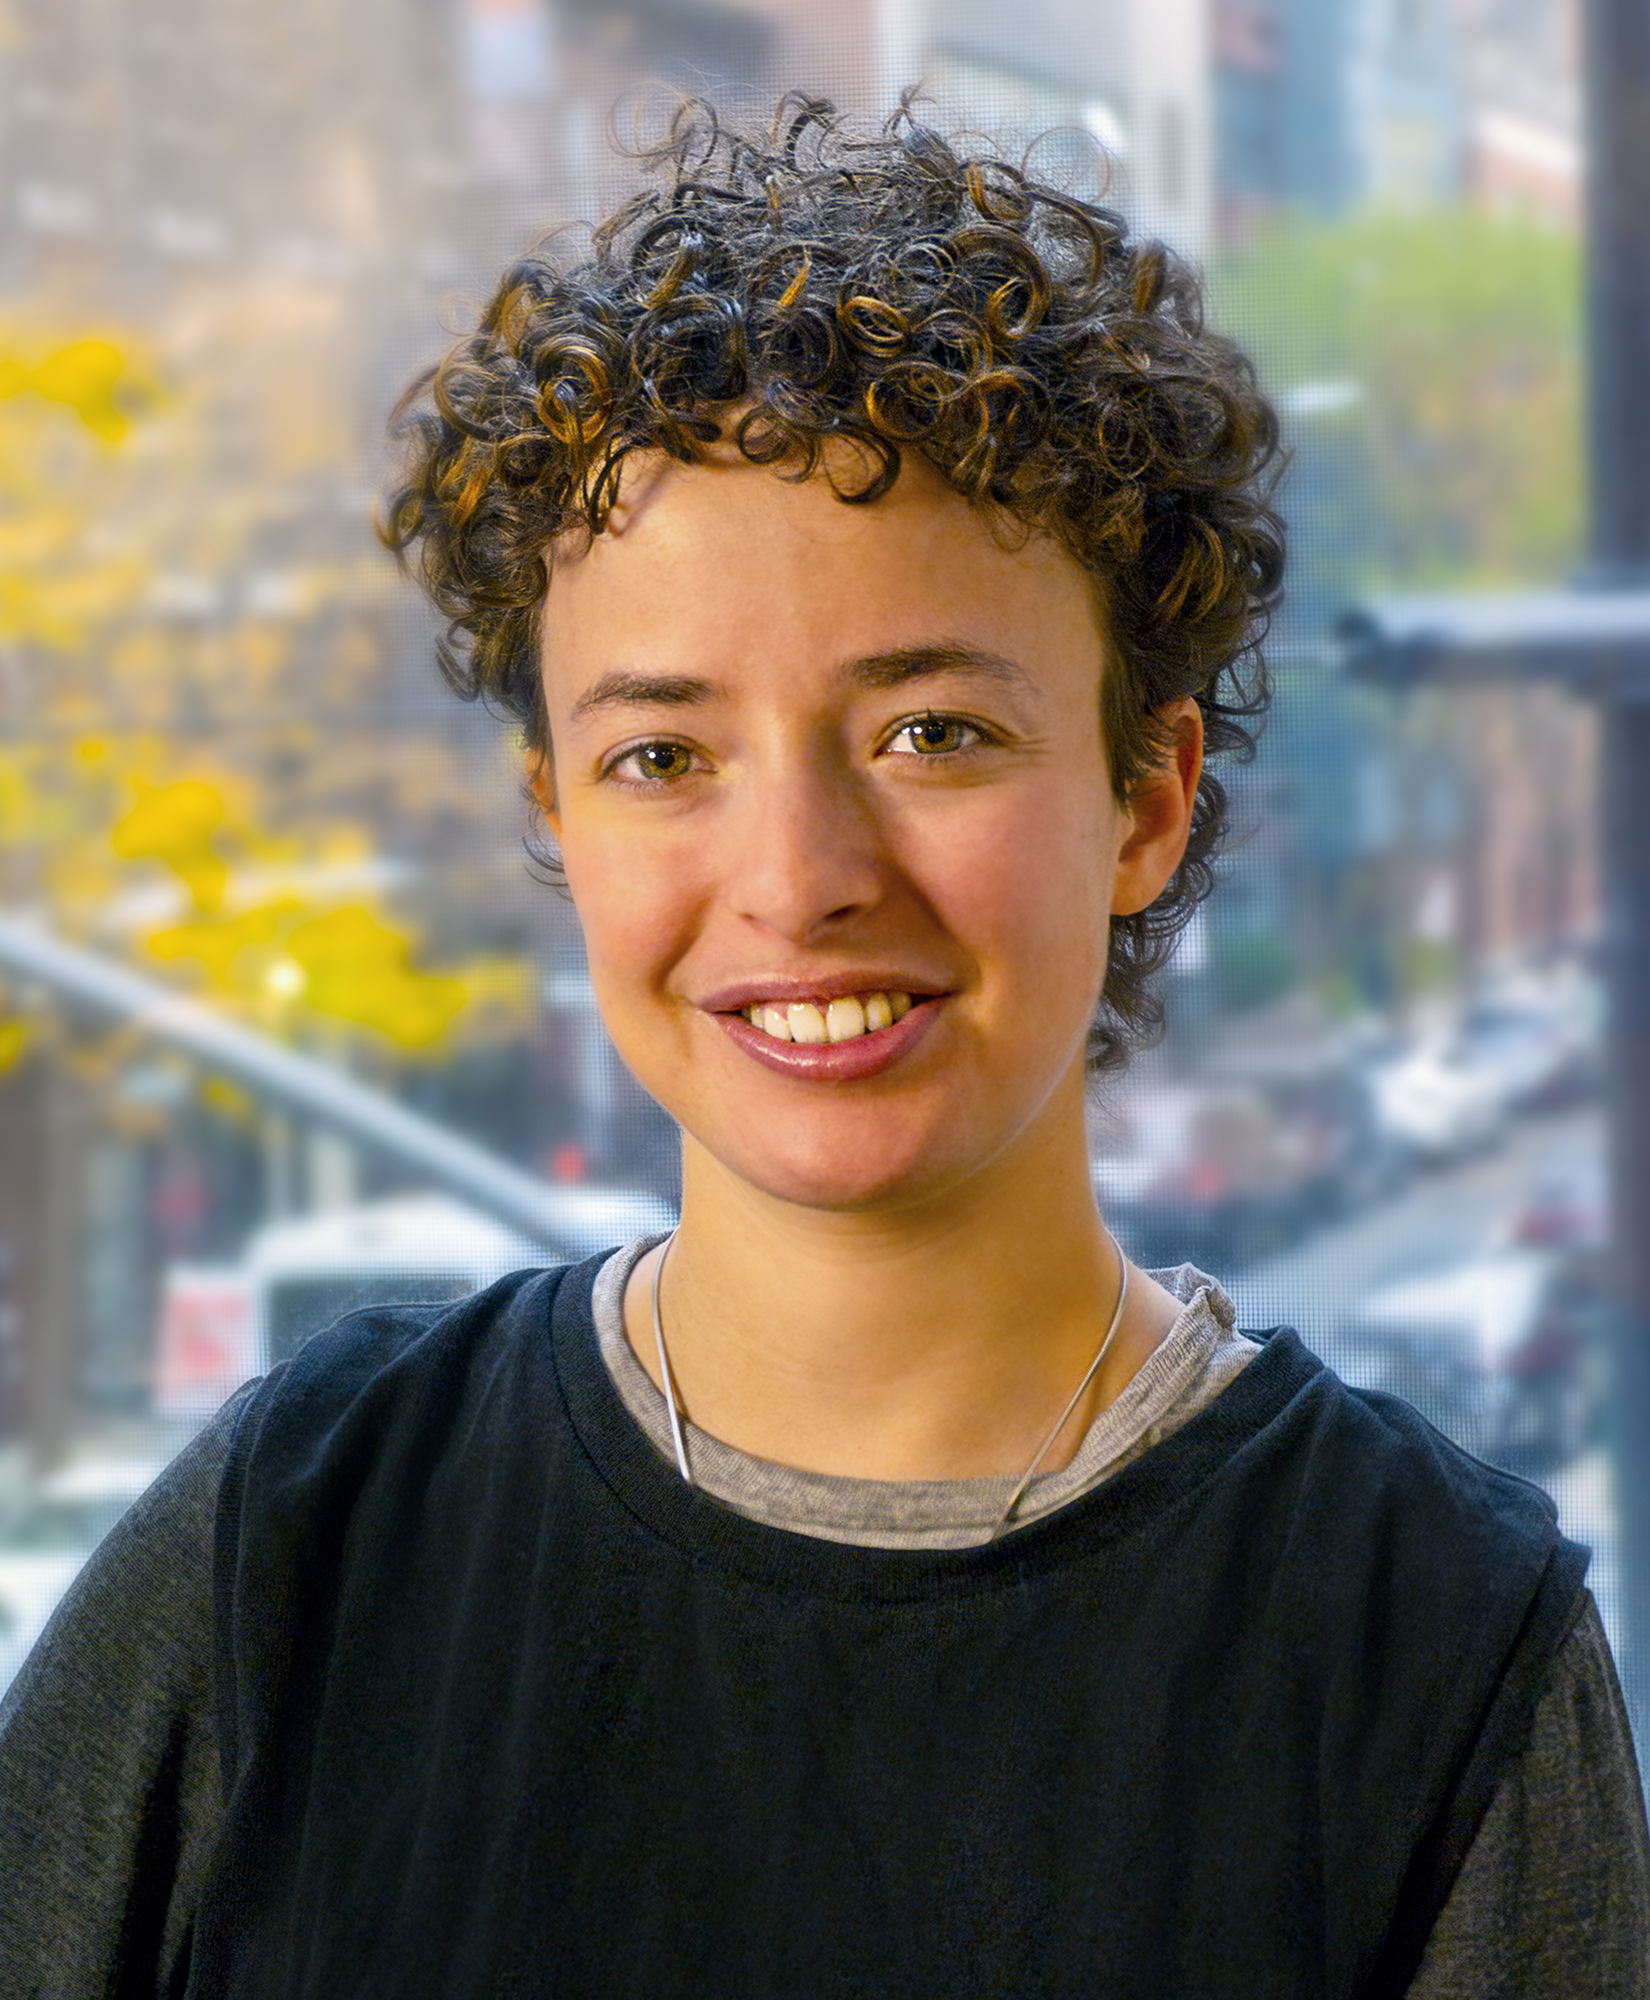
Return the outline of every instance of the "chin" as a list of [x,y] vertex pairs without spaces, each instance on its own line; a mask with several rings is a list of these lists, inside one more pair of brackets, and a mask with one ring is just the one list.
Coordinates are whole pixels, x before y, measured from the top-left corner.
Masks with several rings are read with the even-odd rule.
[[761,1177],[746,1171],[739,1177],[769,1198],[797,1207],[838,1214],[870,1214],[906,1208],[932,1191],[937,1182],[930,1176],[886,1176],[874,1179],[845,1173],[832,1177],[800,1170],[792,1173],[770,1171]]
[[720,1144],[707,1147],[729,1174],[771,1199],[804,1208],[849,1214],[904,1208],[968,1177],[971,1162],[959,1157],[955,1138],[941,1149],[927,1139],[890,1147],[885,1130],[869,1144],[844,1143],[842,1135],[820,1135],[819,1143],[809,1146],[804,1133],[793,1130],[786,1145],[775,1147],[772,1132],[762,1135],[759,1144]]

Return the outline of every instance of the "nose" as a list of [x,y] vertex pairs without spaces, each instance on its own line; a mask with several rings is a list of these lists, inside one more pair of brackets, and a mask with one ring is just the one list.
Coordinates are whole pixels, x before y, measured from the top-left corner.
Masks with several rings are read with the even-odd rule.
[[791,943],[803,945],[819,941],[875,907],[885,894],[889,856],[873,800],[834,760],[815,757],[791,761],[753,781],[730,833],[736,846],[725,879],[735,913]]

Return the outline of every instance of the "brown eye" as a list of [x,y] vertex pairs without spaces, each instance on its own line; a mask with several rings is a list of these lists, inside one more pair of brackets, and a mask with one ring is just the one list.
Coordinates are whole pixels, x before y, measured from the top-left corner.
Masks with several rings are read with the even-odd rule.
[[982,732],[974,725],[954,716],[931,714],[903,723],[888,744],[888,749],[895,754],[914,754],[920,756],[937,756],[955,753],[971,747],[982,738]]
[[678,743],[662,741],[639,745],[624,753],[611,768],[613,777],[635,783],[667,782],[684,778],[692,774],[694,767],[694,754],[688,747]]

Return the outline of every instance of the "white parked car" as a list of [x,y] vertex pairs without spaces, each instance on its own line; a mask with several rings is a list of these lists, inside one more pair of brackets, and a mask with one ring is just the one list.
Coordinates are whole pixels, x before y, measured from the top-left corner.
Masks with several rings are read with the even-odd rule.
[[1510,1105],[1505,1075],[1476,1060],[1470,1046],[1453,1037],[1430,1040],[1372,1068],[1369,1081],[1375,1123],[1382,1134],[1420,1160],[1440,1162],[1458,1159],[1493,1144],[1503,1131]]
[[1461,1038],[1467,1059],[1494,1077],[1508,1105],[1517,1111],[1574,1101],[1588,1086],[1596,1050],[1595,1040],[1575,1012],[1553,1002],[1515,996],[1482,999],[1469,1008],[1462,1023]]
[[1597,1251],[1516,1246],[1477,1257],[1451,1269],[1396,1283],[1363,1300],[1348,1330],[1369,1361],[1360,1372],[1360,1386],[1387,1388],[1411,1401],[1438,1426],[1477,1454],[1536,1478],[1572,1462],[1597,1440],[1604,1409],[1604,1310],[1607,1294]]
[[1364,1299],[1357,1316],[1365,1326],[1392,1329],[1448,1343],[1456,1361],[1486,1376],[1498,1371],[1507,1355],[1527,1337],[1549,1277],[1552,1259],[1538,1250],[1518,1249],[1474,1260],[1445,1271],[1398,1282]]
[[[204,1416],[214,1411],[237,1386],[288,1357],[310,1336],[358,1307],[462,1299],[511,1271],[560,1261],[555,1251],[504,1227],[444,1196],[402,1197],[268,1225],[251,1236],[240,1264],[220,1266],[178,1265],[167,1273],[158,1339],[154,1407],[162,1416]],[[557,1209],[564,1256],[577,1258],[674,1225],[674,1212],[656,1198],[636,1191],[574,1186],[549,1191]]]

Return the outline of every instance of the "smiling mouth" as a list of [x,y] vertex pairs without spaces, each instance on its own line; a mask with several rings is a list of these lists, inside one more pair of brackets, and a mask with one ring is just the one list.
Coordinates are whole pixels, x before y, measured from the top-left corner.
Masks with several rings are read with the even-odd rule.
[[903,1019],[915,1003],[910,992],[880,990],[818,1002],[754,1003],[739,1011],[756,1028],[775,1041],[809,1045],[835,1044],[858,1039],[886,1028]]

